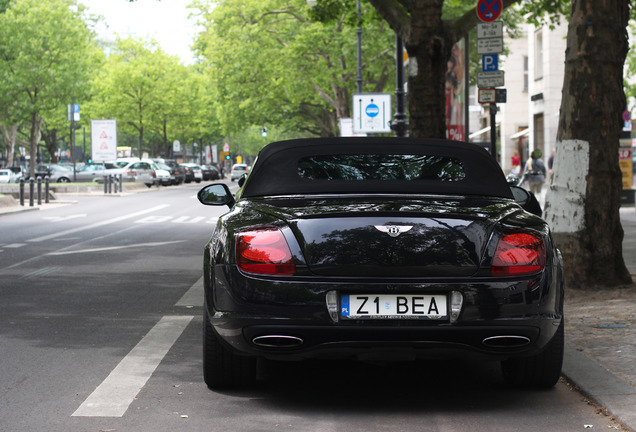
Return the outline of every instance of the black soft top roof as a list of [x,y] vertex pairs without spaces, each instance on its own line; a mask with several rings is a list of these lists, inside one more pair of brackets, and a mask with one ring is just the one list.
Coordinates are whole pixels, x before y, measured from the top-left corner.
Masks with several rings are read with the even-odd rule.
[[[251,197],[283,195],[380,193],[399,194],[448,194],[492,196],[512,199],[513,197],[502,170],[493,157],[479,145],[447,140],[383,137],[336,137],[324,138],[298,139],[271,143],[261,150],[241,193],[241,197]],[[349,155],[372,154],[393,154],[439,156],[452,158],[461,161],[466,177],[458,181],[447,182],[432,180],[406,181],[367,180],[361,181],[336,180],[318,181],[299,177],[298,164],[301,159],[313,156],[333,155],[334,154]]]

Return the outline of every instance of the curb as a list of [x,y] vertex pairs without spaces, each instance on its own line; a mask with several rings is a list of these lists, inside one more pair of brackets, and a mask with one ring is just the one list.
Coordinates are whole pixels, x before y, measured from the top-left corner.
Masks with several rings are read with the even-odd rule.
[[636,431],[636,389],[629,385],[571,346],[566,343],[562,373],[567,380],[578,388],[581,393],[598,404],[606,408],[611,415],[629,431]]

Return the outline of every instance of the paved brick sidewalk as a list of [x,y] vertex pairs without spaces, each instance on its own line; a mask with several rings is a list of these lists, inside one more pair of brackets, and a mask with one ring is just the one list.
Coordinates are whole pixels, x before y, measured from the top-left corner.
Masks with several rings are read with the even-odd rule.
[[[575,290],[566,286],[565,315],[566,349],[566,361],[564,365],[564,374],[578,385],[584,393],[603,406],[630,431],[636,431],[636,286],[606,290]],[[632,207],[621,208],[621,220],[624,231],[623,252],[625,264],[636,282],[636,209]]]

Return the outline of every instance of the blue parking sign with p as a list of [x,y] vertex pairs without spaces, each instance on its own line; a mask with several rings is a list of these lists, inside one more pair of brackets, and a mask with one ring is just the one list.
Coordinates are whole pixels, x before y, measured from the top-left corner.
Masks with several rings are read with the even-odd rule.
[[485,72],[489,72],[498,71],[498,54],[487,54],[482,56],[482,70]]

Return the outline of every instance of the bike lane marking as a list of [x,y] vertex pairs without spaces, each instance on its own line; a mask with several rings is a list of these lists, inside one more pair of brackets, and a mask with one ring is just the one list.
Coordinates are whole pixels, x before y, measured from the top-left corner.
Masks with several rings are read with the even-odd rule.
[[72,415],[78,417],[122,417],[170,349],[194,317],[190,316],[164,316],[121,361],[109,375],[82,404]]

